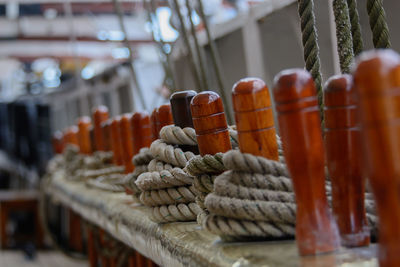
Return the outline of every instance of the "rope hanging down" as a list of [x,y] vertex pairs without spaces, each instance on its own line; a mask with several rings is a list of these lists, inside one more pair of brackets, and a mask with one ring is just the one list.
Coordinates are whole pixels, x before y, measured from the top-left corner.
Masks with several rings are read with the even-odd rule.
[[304,57],[306,68],[311,74],[313,78],[316,85],[317,90],[321,116],[323,116],[322,101],[322,81],[320,69],[319,47],[317,37],[317,31],[315,25],[315,18],[313,8],[314,8],[314,4],[313,0],[298,0],[298,10],[301,22],[302,40],[304,52]]
[[333,0],[333,9],[335,20],[336,27],[337,45],[337,49],[339,57],[340,64],[340,68],[342,73],[350,73],[350,68],[352,61],[354,57],[353,50],[353,43],[349,13],[347,2],[346,0]]
[[386,21],[386,15],[383,6],[383,0],[367,0],[367,10],[369,17],[369,21],[373,36],[373,43],[375,48],[390,48],[391,46],[388,27]]
[[363,48],[363,42],[361,32],[361,27],[359,21],[359,16],[357,8],[357,4],[356,0],[347,0],[347,3],[348,7],[351,26],[351,30],[353,43],[353,52],[355,56],[356,56],[362,52]]

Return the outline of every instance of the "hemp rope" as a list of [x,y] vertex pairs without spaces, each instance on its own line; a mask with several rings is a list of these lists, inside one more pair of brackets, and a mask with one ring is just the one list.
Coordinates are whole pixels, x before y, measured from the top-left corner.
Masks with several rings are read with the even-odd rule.
[[298,12],[300,17],[301,25],[302,36],[302,40],[304,51],[305,68],[310,72],[314,80],[317,89],[318,101],[320,108],[320,113],[323,118],[322,86],[322,79],[320,69],[320,65],[319,50],[317,32],[315,25],[314,6],[313,0],[298,0]]
[[160,132],[160,139],[154,141],[150,147],[150,152],[152,159],[147,166],[147,172],[141,173],[137,178],[135,182],[136,186],[141,192],[139,198],[144,205],[150,207],[152,211],[152,220],[159,223],[178,221],[188,221],[195,220],[197,215],[201,210],[195,202],[195,195],[193,185],[193,177],[189,175],[182,170],[190,159],[195,157],[194,153],[182,151],[177,145],[197,145],[196,135],[194,129],[188,128],[182,129],[176,126],[170,125],[162,128]]
[[349,10],[347,0],[333,0],[332,4],[333,6],[333,11],[335,19],[336,28],[337,46],[337,50],[339,57],[340,64],[340,68],[342,73],[350,73],[350,67],[354,57],[353,48],[353,42],[350,18],[349,14]]
[[[216,177],[214,183],[214,192],[207,195],[204,204],[210,214],[202,213],[199,217],[203,227],[227,240],[232,240],[252,238],[282,238],[293,237],[295,232],[295,225],[296,203],[291,181],[285,164],[248,154],[243,154],[238,151],[230,151],[224,154],[223,161],[224,165],[228,170]],[[372,232],[375,233],[377,221],[374,201],[370,199],[371,195],[367,192],[365,202],[368,222],[372,228]],[[329,181],[327,183],[328,202],[331,198],[330,193],[331,189]]]
[[347,3],[348,7],[351,26],[351,30],[353,45],[353,54],[356,56],[362,52],[363,48],[363,42],[361,32],[361,28],[359,20],[359,16],[357,8],[357,1],[355,0],[347,0]]
[[373,43],[375,48],[390,48],[391,46],[389,36],[389,32],[386,20],[386,15],[383,6],[383,0],[367,0],[367,10],[369,17],[369,22],[373,37]]

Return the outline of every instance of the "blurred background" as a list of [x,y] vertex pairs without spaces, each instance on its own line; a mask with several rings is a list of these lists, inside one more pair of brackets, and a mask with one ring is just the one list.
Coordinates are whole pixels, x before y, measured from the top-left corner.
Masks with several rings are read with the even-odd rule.
[[[110,111],[110,117],[127,112],[150,110],[168,101],[171,92],[182,90],[210,90],[229,95],[233,84],[239,79],[250,76],[262,78],[271,87],[273,76],[283,69],[304,66],[301,32],[296,0],[133,0],[88,0],[84,1],[76,0],[0,0],[0,190],[13,189],[37,189],[48,160],[52,157],[51,134],[74,124],[79,116],[90,115],[92,108],[99,105],[106,105]],[[321,69],[324,80],[339,71],[334,22],[331,10],[331,0],[315,2],[315,11],[321,60]],[[400,51],[400,35],[396,34],[396,28],[399,24],[400,0],[384,0],[393,49]],[[358,6],[365,49],[373,48],[372,39],[366,9],[366,0],[358,0]],[[229,96],[224,102],[226,110],[232,110]],[[12,232],[17,227],[12,225],[7,229]],[[232,121],[232,111],[227,118]]]

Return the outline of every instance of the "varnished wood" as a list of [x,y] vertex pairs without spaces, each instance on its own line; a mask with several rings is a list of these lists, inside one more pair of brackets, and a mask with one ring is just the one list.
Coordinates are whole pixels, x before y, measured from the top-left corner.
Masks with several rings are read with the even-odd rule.
[[195,128],[200,154],[203,156],[207,154],[213,155],[219,152],[225,152],[232,149],[223,106],[221,99],[217,93],[210,91],[203,91],[194,97],[191,102],[191,110],[193,118],[194,130]]
[[375,199],[379,218],[379,260],[380,266],[400,266],[400,196],[399,192],[400,184],[400,129],[399,125],[400,117],[400,56],[392,50],[381,50],[364,53],[360,56],[354,72],[354,82],[358,99],[360,120],[364,150],[363,167],[370,182]]
[[113,160],[114,164],[119,165],[124,165],[124,162],[122,154],[122,146],[120,129],[119,125],[120,121],[120,117],[119,116],[111,120],[110,131],[111,143],[111,147],[113,154]]
[[269,92],[267,87],[263,81],[257,78],[247,78],[239,81],[233,86],[232,93],[232,99],[238,133],[239,145],[241,152],[248,153],[258,156],[262,156],[269,159],[275,160],[279,160],[278,151],[278,146],[276,138],[276,133],[273,114]]
[[157,108],[155,108],[152,112],[150,118],[150,122],[152,137],[152,141],[157,140],[159,136],[159,134],[157,130]]
[[92,152],[97,151],[96,141],[95,140],[94,129],[93,124],[91,127],[90,125],[89,131],[90,141],[90,145]]
[[65,145],[72,145],[79,146],[78,135],[79,130],[77,126],[71,126],[66,129],[64,133],[64,138],[63,138]]
[[193,128],[193,123],[192,116],[190,108],[190,103],[193,97],[197,94],[195,91],[191,90],[186,90],[188,91],[181,91],[173,93],[170,98],[170,102],[171,106],[173,121],[175,125],[180,127],[182,128],[189,127]]
[[86,116],[82,117],[78,120],[78,126],[79,130],[78,135],[78,139],[80,151],[80,153],[85,154],[91,154],[92,152],[91,142],[90,138],[90,134],[91,120],[89,117]]
[[173,124],[172,113],[170,104],[164,104],[157,108],[156,117],[156,126],[158,137],[159,135],[159,133],[162,127]]
[[88,227],[87,228],[87,251],[88,255],[89,267],[97,267],[98,263],[98,257],[95,244],[94,235],[95,234],[93,229]]
[[96,150],[101,151],[106,151],[105,142],[103,132],[101,128],[101,124],[106,121],[108,120],[109,116],[108,108],[105,106],[99,106],[94,110],[93,114],[94,134]]
[[[198,94],[192,90],[188,90],[186,91],[182,91],[173,93],[170,98],[171,107],[173,120],[175,125],[181,128],[189,127],[193,128],[193,121],[190,106],[191,99]],[[178,145],[184,151],[190,151],[196,154],[199,154],[198,146],[184,145]]]
[[361,170],[360,129],[357,124],[357,106],[353,89],[353,81],[351,75],[339,75],[331,78],[327,81],[324,90],[325,144],[327,159],[327,164],[330,176],[332,188],[332,205],[334,216],[338,225],[341,238],[341,242],[343,246],[352,247],[365,246],[369,244],[370,240],[369,230],[366,218],[366,213],[364,201],[365,187],[365,181]]
[[319,111],[315,85],[309,73],[301,69],[293,69],[280,72],[275,79],[274,96],[285,158],[292,180],[297,203],[296,224],[296,240],[300,255],[309,255],[333,251],[337,249],[339,245],[338,229],[331,215],[325,192],[324,159],[324,152]]
[[125,172],[128,173],[133,172],[134,168],[132,161],[133,153],[133,148],[131,124],[131,119],[132,115],[130,114],[125,114],[121,116],[120,123],[120,129],[122,148],[122,156],[125,167]]
[[64,146],[64,137],[62,132],[60,131],[55,131],[52,138],[52,144],[53,152],[56,154],[60,154],[63,152]]
[[104,151],[110,151],[112,150],[111,141],[111,120],[104,121],[106,122],[101,123],[102,136],[104,137],[103,142],[104,140],[103,146],[104,144]]
[[146,112],[135,112],[132,117],[131,120],[131,124],[133,144],[133,155],[135,155],[139,153],[140,149],[146,147],[150,147],[152,140],[151,126],[150,121],[150,117],[148,113]]

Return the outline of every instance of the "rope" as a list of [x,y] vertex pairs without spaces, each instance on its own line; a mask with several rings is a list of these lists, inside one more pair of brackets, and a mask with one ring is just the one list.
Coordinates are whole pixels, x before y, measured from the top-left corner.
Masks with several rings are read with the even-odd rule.
[[361,32],[361,28],[359,20],[359,16],[357,8],[357,4],[356,0],[347,0],[347,3],[348,7],[351,26],[351,30],[353,45],[353,54],[356,56],[362,52],[363,48],[363,42]]
[[318,99],[318,104],[319,102],[321,116],[323,116],[322,88],[322,81],[320,69],[319,47],[317,38],[317,31],[315,25],[315,18],[313,8],[314,8],[314,4],[313,0],[298,0],[298,10],[300,18],[301,24],[302,37],[302,41],[304,49],[304,57],[306,68],[311,74],[314,80],[317,89]]
[[[275,239],[280,238],[292,238],[295,232],[296,214],[296,203],[292,185],[286,165],[283,163],[248,154],[244,154],[238,151],[230,151],[224,154],[222,161],[227,171],[216,177],[213,183],[213,191],[206,196],[204,201],[205,211],[198,216],[198,220],[204,228],[228,240],[241,240],[251,238]],[[375,206],[370,194],[366,193],[365,205],[367,212],[367,218],[374,234],[376,230],[377,220]],[[201,183],[201,186],[196,185],[196,178],[193,187],[202,192],[212,189],[208,183]],[[326,187],[329,202],[331,199],[331,189],[330,182],[326,182]]]
[[354,57],[353,50],[353,41],[352,36],[351,25],[348,6],[346,0],[333,0],[333,8],[335,20],[336,27],[337,45],[337,49],[339,56],[340,66],[342,73],[350,73],[350,68],[352,61]]
[[137,178],[135,184],[140,192],[139,198],[141,202],[152,210],[152,220],[158,223],[162,223],[178,221],[190,221],[195,220],[197,215],[201,210],[199,206],[195,203],[196,199],[194,186],[192,186],[193,178],[182,170],[187,164],[189,160],[196,156],[191,152],[184,152],[181,148],[175,147],[178,145],[197,145],[197,139],[194,129],[190,128],[186,128],[182,129],[176,126],[164,126],[160,132],[160,138],[152,143],[149,150],[153,159],[148,163],[146,172],[140,174]]
[[383,6],[383,0],[367,0],[367,10],[369,17],[369,21],[370,27],[372,31],[373,37],[373,43],[375,48],[390,48],[391,46],[388,27],[386,21],[386,15]]

